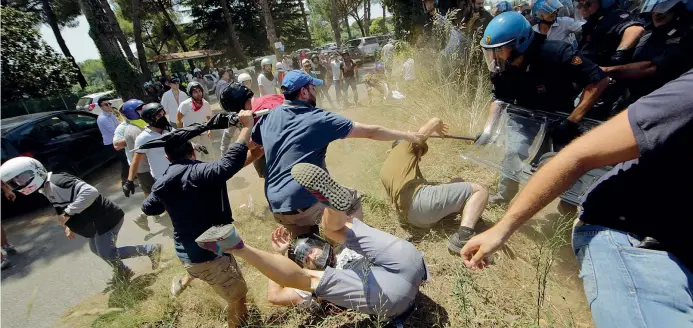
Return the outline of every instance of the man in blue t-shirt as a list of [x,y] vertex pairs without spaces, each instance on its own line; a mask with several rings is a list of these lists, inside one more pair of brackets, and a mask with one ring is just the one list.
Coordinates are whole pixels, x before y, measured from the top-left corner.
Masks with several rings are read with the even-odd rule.
[[[252,133],[250,147],[252,154],[248,162],[258,158],[264,153],[267,166],[267,175],[265,181],[265,193],[275,220],[283,225],[295,236],[315,230],[325,207],[316,197],[297,184],[291,176],[290,171],[296,163],[310,163],[326,169],[325,157],[328,145],[335,140],[347,138],[367,138],[375,140],[390,141],[403,139],[417,144],[421,143],[420,135],[416,133],[397,131],[375,125],[370,125],[354,122],[340,115],[316,108],[316,87],[323,86],[323,81],[312,77],[298,69],[287,73],[283,81],[281,88],[286,100],[284,104],[276,108],[262,118],[255,126]],[[352,205],[347,212],[358,218],[362,218],[360,200],[357,192],[352,189]]]
[[469,268],[482,268],[487,262],[485,258],[500,248],[513,232],[587,172],[608,165],[614,168],[592,185],[582,201],[582,210],[573,230],[572,245],[580,267],[580,275],[596,327],[690,327],[693,320],[693,257],[689,233],[693,230],[693,218],[687,207],[693,197],[693,180],[691,143],[693,136],[693,69],[631,105],[624,111],[570,144],[539,170],[515,199],[503,218],[495,226],[471,239],[461,251]]

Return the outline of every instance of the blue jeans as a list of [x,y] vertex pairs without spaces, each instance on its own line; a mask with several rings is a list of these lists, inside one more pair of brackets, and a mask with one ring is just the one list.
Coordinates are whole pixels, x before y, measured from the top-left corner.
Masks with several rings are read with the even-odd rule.
[[127,268],[120,260],[134,257],[150,255],[155,248],[155,245],[151,244],[117,247],[116,245],[118,233],[122,226],[124,221],[122,219],[117,225],[107,232],[101,235],[96,234],[93,238],[89,238],[89,245],[90,249],[93,253],[101,258],[114,268],[121,270]]
[[510,116],[507,129],[506,150],[502,164],[503,168],[500,179],[497,194],[493,197],[508,202],[512,200],[519,190],[519,183],[512,176],[512,172],[519,170],[523,167],[523,161],[527,159],[529,155],[529,149],[540,128],[540,124],[533,120],[515,116]]
[[636,248],[642,238],[632,234],[596,225],[576,226],[573,232],[573,247],[580,269],[580,277],[583,281],[586,297],[591,309],[595,327],[600,328],[693,327],[693,273],[687,268],[673,255],[664,251]]

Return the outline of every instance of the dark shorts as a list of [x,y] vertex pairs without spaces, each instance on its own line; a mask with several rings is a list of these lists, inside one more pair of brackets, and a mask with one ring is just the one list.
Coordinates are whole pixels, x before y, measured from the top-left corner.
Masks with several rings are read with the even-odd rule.
[[155,181],[155,179],[151,176],[150,172],[145,172],[143,173],[137,173],[137,178],[139,182],[140,187],[144,193],[148,194],[151,193],[151,189]]

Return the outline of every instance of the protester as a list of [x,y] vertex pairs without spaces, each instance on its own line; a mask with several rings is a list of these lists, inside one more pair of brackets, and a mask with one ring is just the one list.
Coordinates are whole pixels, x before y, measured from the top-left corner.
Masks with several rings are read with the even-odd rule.
[[[282,61],[285,72],[287,72],[294,69],[293,64],[293,62],[289,55],[284,55]],[[281,79],[280,80],[281,82]]]
[[395,49],[394,44],[394,39],[389,39],[387,43],[383,47],[381,53],[381,59],[385,69],[388,79],[391,75],[392,68],[393,62]]
[[358,67],[354,61],[352,60],[348,51],[343,51],[342,54],[343,61],[341,66],[344,85],[344,103],[348,105],[348,91],[350,87],[353,94],[354,105],[358,105],[358,92],[357,88],[358,80]]
[[[688,71],[679,78],[637,101],[624,111],[570,144],[536,172],[502,218],[495,226],[471,239],[461,251],[468,268],[482,268],[487,264],[486,259],[503,245],[516,230],[590,170],[610,165],[615,166],[593,185],[583,199],[582,209],[573,229],[572,247],[576,256],[595,327],[689,327],[693,321],[693,298],[690,291],[693,286],[693,257],[690,251],[689,233],[693,228],[693,221],[683,209],[693,196],[690,186],[693,181],[693,174],[690,170],[693,154],[688,150],[693,136],[693,71]],[[642,193],[643,190],[664,191]]]
[[284,66],[283,62],[280,60],[276,63],[277,75],[278,81],[282,81],[283,78],[286,72]]
[[[326,147],[334,140],[346,138],[369,138],[374,140],[391,141],[402,139],[415,143],[420,143],[419,134],[401,132],[374,125],[368,125],[354,122],[342,116],[316,108],[316,86],[321,86],[323,81],[310,77],[307,73],[295,70],[287,73],[282,85],[283,94],[286,99],[285,103],[261,118],[253,129],[251,151],[255,150],[257,146],[262,146],[267,166],[267,175],[265,181],[265,192],[275,220],[285,226],[295,236],[314,230],[324,207],[312,195],[300,187],[292,178],[289,171],[296,163],[310,163],[325,167]],[[360,195],[353,190],[351,200],[353,204],[349,211],[357,217],[361,217]],[[253,153],[249,161],[253,161],[263,153]]]
[[249,74],[245,73],[241,73],[238,77],[238,82],[250,89],[252,89],[252,78]]
[[[173,137],[165,141],[163,148],[172,164],[154,184],[152,192],[142,205],[142,210],[149,215],[157,215],[167,211],[171,217],[176,254],[184,265],[189,275],[207,282],[227,303],[227,311],[228,327],[239,327],[248,314],[245,303],[247,287],[241,272],[233,256],[219,256],[200,247],[195,243],[195,238],[204,231],[216,225],[231,224],[233,220],[226,182],[245,166],[251,128],[254,122],[251,111],[241,111],[238,115],[242,128],[237,140],[219,160],[208,163],[197,161],[192,143],[186,139]],[[191,131],[199,129],[202,134],[205,130],[227,128],[229,124],[229,118],[225,120],[212,120],[209,124],[187,127]]]
[[332,54],[330,64],[332,75],[332,83],[335,91],[337,104],[340,105],[341,103],[341,95],[343,86],[342,82],[343,78],[342,64],[340,60],[338,59],[336,54]]
[[[325,81],[327,74],[327,69],[323,66],[318,55],[313,55],[310,62],[311,66],[312,75],[318,79]],[[319,87],[317,87],[318,97],[326,98],[332,107],[333,105],[332,100],[329,94],[329,87],[325,85]]]
[[[102,112],[97,118],[97,125],[102,136],[103,143],[106,148],[111,149],[113,146],[113,139],[115,131],[120,122],[118,120],[113,112],[114,110],[110,102],[112,99],[107,97],[103,97],[98,99],[98,106],[101,108]],[[118,160],[121,164],[121,184],[125,183],[130,168],[127,159],[126,154],[122,151],[118,151],[116,152]]]
[[143,86],[145,90],[145,100],[148,102],[157,102],[161,101],[160,96],[159,98],[159,93],[156,89],[154,85],[151,81],[146,81]]
[[195,77],[193,81],[198,83],[202,86],[204,93],[204,99],[209,102],[210,101],[209,97],[209,93],[207,85],[207,81],[206,81],[202,72],[199,68],[195,68],[194,73],[195,73]]
[[[140,127],[130,122],[141,119],[138,112],[145,104],[140,100],[136,99],[132,99],[125,102],[121,108],[120,111],[124,118],[124,122],[120,123],[116,129],[113,139],[113,147],[118,151],[123,150],[127,156],[128,163],[132,165],[133,159],[133,152],[137,138],[143,131]],[[149,163],[145,160],[139,162],[138,166],[132,169],[134,170],[141,189],[146,197],[150,192],[155,179],[151,176]],[[146,214],[142,213],[132,220],[142,229],[146,231],[150,231],[148,224],[148,218]]]
[[220,70],[220,72],[221,78],[216,82],[215,89],[215,95],[217,99],[218,100],[222,91],[231,83],[231,74],[233,73],[226,71],[228,70]]
[[385,69],[384,65],[380,63],[376,63],[375,72],[373,73],[369,73],[364,76],[364,81],[366,85],[367,92],[369,100],[369,103],[372,103],[372,90],[376,90],[379,92],[382,99],[386,100],[390,97],[390,93],[388,85],[386,81],[385,73]]
[[47,172],[43,165],[37,160],[29,157],[19,156],[6,161],[0,168],[2,182],[8,185],[13,192],[19,192],[25,195],[29,195],[37,190],[44,195],[54,207],[58,216],[58,222],[64,229],[65,236],[71,240],[76,239],[76,234],[88,239],[89,248],[95,254],[111,265],[118,277],[130,278],[134,273],[120,260],[140,256],[147,256],[151,259],[152,270],[159,267],[162,244],[152,244],[118,247],[116,245],[118,234],[123,224],[124,211],[110,200],[99,193],[97,189],[78,178],[68,174]]
[[276,87],[277,82],[275,80],[272,70],[272,64],[269,58],[265,58],[261,60],[262,72],[258,74],[257,80],[260,93],[260,96],[270,95],[273,94],[277,94]]
[[[2,248],[0,254],[1,252],[0,265],[0,269],[4,269],[8,268],[11,264],[8,258],[8,255],[16,254],[17,252],[14,246],[7,241],[6,233],[4,227],[0,224],[1,239],[0,242]],[[13,202],[16,198],[16,196],[9,186],[4,183],[4,181],[1,183],[3,196],[8,200]]]
[[622,82],[629,88],[627,103],[631,103],[643,96],[661,87],[666,83],[677,78],[693,67],[693,19],[682,0],[665,1],[661,0],[642,2],[639,8],[640,12],[651,16],[652,22],[646,29],[645,33],[635,48],[633,56],[628,64],[613,66],[601,67],[609,76]]
[[328,242],[314,235],[301,236],[292,242],[290,233],[284,230],[276,230],[272,237],[273,248],[278,255],[263,251],[246,244],[232,225],[211,228],[197,239],[199,245],[215,252],[240,257],[274,282],[276,294],[269,299],[276,304],[288,305],[309,302],[313,298],[329,302],[338,306],[374,316],[380,321],[394,321],[400,325],[412,310],[421,284],[430,278],[422,253],[410,243],[390,234],[368,226],[357,217],[346,214],[351,205],[351,190],[338,184],[321,168],[312,164],[302,163],[294,166],[290,173],[299,184],[326,204],[321,212],[323,232],[327,238],[338,244],[343,245],[362,258],[348,265],[336,266],[335,250]]
[[[484,187],[476,183],[464,182],[453,182],[441,184],[431,184],[423,177],[419,165],[420,160],[428,151],[428,144],[417,145],[406,141],[396,142],[380,170],[380,178],[394,207],[404,222],[418,228],[429,228],[450,215],[456,213],[461,214],[461,222],[459,230],[448,238],[448,249],[450,253],[459,256],[462,246],[474,235],[474,228],[485,208],[488,198],[488,193]],[[433,118],[419,128],[418,132],[424,141],[435,132],[439,135],[445,136],[448,128],[439,118]]]
[[481,33],[486,27],[493,18],[493,15],[487,11],[484,7],[484,0],[474,0],[473,9],[470,16],[468,16],[466,20],[466,25],[470,27],[469,32],[472,33]]
[[583,22],[578,22],[569,17],[558,17],[558,13],[564,5],[558,0],[537,0],[532,7],[532,14],[537,24],[533,26],[533,31],[546,35],[548,40],[555,40],[567,42],[571,44],[576,48],[578,47],[576,34],[579,35],[582,30],[582,26]]
[[[553,126],[549,134],[555,145],[563,146],[579,135],[578,123],[592,108],[601,94],[608,84],[608,79],[598,66],[584,57],[568,43],[551,40],[546,40],[546,36],[533,31],[529,22],[516,12],[506,12],[495,17],[486,29],[481,41],[482,50],[491,75],[493,98],[531,110],[572,113],[566,119]],[[508,139],[504,165],[510,165],[528,158],[530,144],[538,133],[539,125],[530,124],[519,117],[511,117],[508,123]],[[505,205],[512,199],[519,189],[517,178],[503,172],[500,180],[497,193],[489,199],[491,203]],[[574,100],[577,95],[574,84],[584,87],[578,106],[574,106]],[[489,108],[489,120],[498,108],[495,100]]]
[[512,5],[510,2],[506,1],[501,1],[496,4],[492,13],[494,17],[504,12],[512,11],[513,9]]
[[180,80],[174,77],[169,81],[170,90],[165,92],[162,98],[161,104],[165,110],[168,117],[169,122],[174,122],[176,119],[179,107],[182,102],[188,99],[188,95],[180,89]]
[[[188,86],[188,92],[192,98],[187,99],[180,104],[177,115],[177,124],[178,128],[186,127],[196,123],[206,123],[212,116],[212,112],[210,104],[203,98],[204,94],[204,90],[200,84],[196,82],[191,82]],[[208,152],[197,152],[197,156],[203,161],[211,161],[217,158],[212,145],[211,130],[192,139],[193,143],[203,146]]]

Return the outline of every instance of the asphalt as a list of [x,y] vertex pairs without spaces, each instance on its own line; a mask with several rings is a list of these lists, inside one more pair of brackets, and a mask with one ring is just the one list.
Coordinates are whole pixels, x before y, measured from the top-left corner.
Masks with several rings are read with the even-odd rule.
[[[0,308],[1,314],[0,323],[3,328],[43,328],[55,326],[66,311],[88,298],[104,291],[112,274],[111,268],[89,250],[87,239],[78,236],[76,240],[68,240],[64,235],[64,231],[53,219],[55,213],[52,208],[40,208],[16,217],[3,220],[2,224],[6,230],[8,239],[19,252],[9,257],[13,265],[0,273]],[[120,188],[118,164],[112,163],[84,178],[87,182],[93,185],[104,195],[120,206],[126,214],[124,224],[119,234],[117,245],[121,246],[148,243],[160,243],[167,247],[172,247],[172,230],[167,216],[158,224],[149,219],[150,232],[143,231],[130,220],[141,213],[139,209],[144,196],[140,191],[126,199]],[[245,168],[228,182],[230,199],[234,210],[247,206],[265,206],[261,182],[252,166]],[[123,260],[138,274],[151,273],[150,260],[146,257]],[[365,85],[358,85],[360,100],[366,100]],[[216,146],[221,136],[216,130],[214,136]],[[366,70],[373,69],[373,62],[365,65]],[[213,109],[219,110],[218,104],[213,104]],[[333,100],[335,95],[331,90]]]

